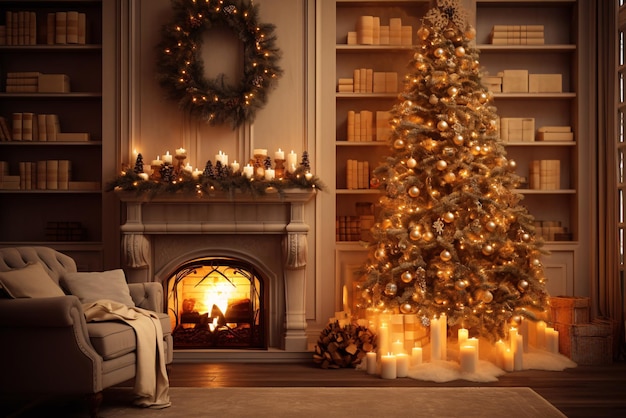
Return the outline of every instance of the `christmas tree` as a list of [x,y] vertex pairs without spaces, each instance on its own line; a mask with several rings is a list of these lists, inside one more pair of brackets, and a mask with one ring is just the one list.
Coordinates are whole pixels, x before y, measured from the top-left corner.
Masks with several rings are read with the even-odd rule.
[[374,170],[374,178],[383,194],[377,205],[377,216],[359,289],[359,306],[374,312],[416,314],[427,327],[432,319],[445,314],[448,326],[466,327],[475,335],[495,341],[506,336],[508,329],[525,318],[535,321],[544,312],[547,302],[543,269],[540,259],[542,242],[534,236],[533,216],[520,203],[523,197],[515,189],[519,183],[514,161],[508,159],[504,148],[498,138],[497,117],[492,95],[482,85],[478,50],[469,43],[476,36],[457,0],[440,0],[424,17],[417,33],[417,43],[399,99],[391,111],[390,155]]

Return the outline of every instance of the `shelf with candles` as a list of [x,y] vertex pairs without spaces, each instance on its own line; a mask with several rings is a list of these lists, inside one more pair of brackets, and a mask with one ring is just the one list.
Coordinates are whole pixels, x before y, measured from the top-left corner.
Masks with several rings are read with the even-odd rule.
[[[216,192],[230,192],[237,191],[257,195],[297,188],[302,189],[316,189],[323,190],[323,185],[318,177],[310,172],[306,166],[300,165],[292,172],[283,178],[270,178],[251,174],[252,166],[249,164],[240,171],[234,172],[230,166],[223,166],[220,160],[214,165],[207,163],[213,169],[204,171],[183,169],[175,172],[173,165],[163,160],[154,160],[151,164],[154,171],[150,178],[145,172],[135,169],[127,170],[106,185],[106,191],[122,190],[127,191],[135,191],[139,194],[156,195],[167,193],[190,193],[206,195]],[[163,177],[164,170],[172,173],[171,176]]]

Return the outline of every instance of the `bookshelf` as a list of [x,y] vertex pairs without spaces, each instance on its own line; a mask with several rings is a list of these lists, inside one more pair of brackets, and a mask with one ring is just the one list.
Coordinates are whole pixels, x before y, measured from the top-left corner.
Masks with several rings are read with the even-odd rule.
[[[0,143],[0,161],[4,161],[3,181],[0,185],[0,246],[29,245],[44,245],[52,247],[75,258],[81,270],[102,270],[105,264],[104,236],[115,224],[115,217],[106,217],[107,199],[103,191],[104,181],[114,173],[108,173],[104,163],[114,148],[113,139],[105,137],[109,131],[105,119],[110,114],[103,107],[103,84],[108,83],[103,72],[104,43],[109,42],[103,33],[105,8],[102,1],[88,0],[70,1],[0,1],[0,24],[4,26],[3,45],[0,45],[0,73],[2,86],[0,96],[0,116],[4,116],[11,130],[13,114],[28,113],[35,115],[33,123],[45,132],[44,124],[37,124],[37,115],[58,115],[59,131],[70,136],[54,141],[52,136],[41,137],[35,129],[32,139],[5,138]],[[74,31],[65,27],[66,37],[59,37],[61,23],[55,21],[55,31],[49,33],[50,19],[74,11],[85,21],[82,41],[66,35]],[[41,74],[36,91],[16,92],[8,88],[11,75]],[[11,37],[6,23],[25,13],[30,16],[30,29],[14,29]],[[58,161],[68,161],[70,166],[68,185],[54,184],[54,176],[68,175],[66,171],[50,170]],[[48,81],[63,82],[63,74],[69,78],[69,91],[62,85],[54,84],[51,90],[43,85]],[[14,34],[23,30],[34,35],[25,37],[28,41],[17,40]],[[35,169],[38,163],[48,162],[48,171]],[[35,167],[27,177],[28,166],[29,162]],[[16,177],[21,180],[18,188],[13,181]],[[47,181],[41,182],[44,175]]]

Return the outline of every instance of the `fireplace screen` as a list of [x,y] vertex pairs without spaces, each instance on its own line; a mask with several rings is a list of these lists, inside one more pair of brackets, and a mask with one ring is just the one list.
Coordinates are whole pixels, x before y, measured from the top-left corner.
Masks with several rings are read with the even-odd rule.
[[263,309],[263,281],[251,264],[239,260],[227,258],[203,258],[190,261],[179,268],[168,280],[167,291],[168,312],[173,323],[174,349],[221,348],[266,348]]

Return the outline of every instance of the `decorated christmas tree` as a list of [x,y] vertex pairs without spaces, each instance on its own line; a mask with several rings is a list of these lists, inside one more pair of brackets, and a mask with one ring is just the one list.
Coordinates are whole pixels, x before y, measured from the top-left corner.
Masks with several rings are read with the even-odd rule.
[[369,246],[369,255],[357,293],[359,306],[374,312],[414,314],[428,327],[431,319],[445,315],[448,327],[457,326],[470,329],[470,333],[495,341],[506,336],[508,329],[525,318],[535,321],[544,312],[548,300],[543,269],[540,259],[542,242],[534,235],[533,217],[521,203],[523,196],[515,190],[519,182],[514,161],[509,159],[499,139],[497,117],[492,95],[482,85],[478,50],[469,43],[476,36],[457,0],[440,0],[425,16],[417,33],[417,43],[404,83],[405,87],[391,113],[390,153],[374,171],[374,178],[382,192]]

